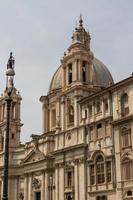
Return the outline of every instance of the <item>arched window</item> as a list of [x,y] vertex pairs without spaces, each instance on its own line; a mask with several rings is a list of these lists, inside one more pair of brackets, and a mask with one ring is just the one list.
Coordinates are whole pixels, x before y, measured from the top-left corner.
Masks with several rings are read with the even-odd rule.
[[121,97],[121,112],[122,116],[125,116],[129,114],[129,108],[128,101],[128,97],[127,93],[124,93]]
[[73,124],[74,122],[74,109],[72,105],[70,105],[69,108],[69,113],[68,120],[69,124]]
[[104,160],[102,156],[100,155],[99,155],[96,160],[96,168],[97,182],[98,184],[106,182],[105,181],[105,175],[104,164]]
[[90,168],[90,185],[98,184],[102,184],[106,182],[106,184],[110,183],[112,180],[112,161],[110,160],[105,160],[102,155],[98,155],[96,158],[94,163],[90,163],[89,170]]

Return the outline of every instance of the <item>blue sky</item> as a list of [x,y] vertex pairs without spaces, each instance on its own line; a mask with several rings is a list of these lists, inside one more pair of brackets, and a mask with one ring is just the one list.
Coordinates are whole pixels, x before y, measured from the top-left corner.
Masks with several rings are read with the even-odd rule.
[[84,24],[85,28],[90,32],[91,38],[91,49],[96,57],[102,61],[107,66],[116,82],[130,76],[133,70],[133,7],[133,0],[72,0],[26,0],[0,0],[0,81],[0,92],[3,92],[5,85],[5,74],[6,66],[10,51],[12,51],[16,60],[15,71],[16,69],[15,84],[16,88],[20,91],[23,99],[22,104],[22,121],[24,125],[22,129],[22,141],[28,141],[31,134],[41,134],[42,124],[41,119],[42,115],[41,110],[41,104],[39,101],[39,96],[47,94],[48,88],[53,74],[60,64],[60,60],[71,43],[71,39],[72,33],[75,27],[75,23],[78,19],[81,12],[83,14]]

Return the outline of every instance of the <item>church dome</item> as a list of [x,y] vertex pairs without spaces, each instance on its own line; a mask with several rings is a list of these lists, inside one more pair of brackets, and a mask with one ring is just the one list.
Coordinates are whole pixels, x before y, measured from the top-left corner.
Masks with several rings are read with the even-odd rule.
[[[66,86],[69,84],[79,82],[92,87],[98,87],[100,88],[107,87],[112,84],[113,84],[113,79],[108,69],[103,63],[93,56],[93,54],[90,50],[90,42],[91,38],[89,32],[87,32],[83,26],[83,22],[82,17],[80,17],[79,24],[79,26],[75,28],[75,30],[72,37],[72,43],[68,49],[68,52],[64,54],[64,55],[61,66],[59,67],[53,76],[53,77],[50,84],[49,93],[53,92],[55,90],[61,89],[64,85]],[[80,62],[77,64],[78,60]],[[64,75],[65,73],[65,77],[64,79]]]
[[[107,87],[111,84],[113,84],[113,79],[111,75],[111,74],[106,66],[100,61],[96,58],[93,58],[92,63],[92,72],[93,72],[92,76],[92,80],[91,84],[94,86],[103,87]],[[50,92],[54,91],[55,90],[61,89],[62,87],[62,79],[63,73],[62,66],[60,66],[57,70],[53,76],[53,77],[50,84],[49,91]],[[89,73],[88,76],[89,78]]]

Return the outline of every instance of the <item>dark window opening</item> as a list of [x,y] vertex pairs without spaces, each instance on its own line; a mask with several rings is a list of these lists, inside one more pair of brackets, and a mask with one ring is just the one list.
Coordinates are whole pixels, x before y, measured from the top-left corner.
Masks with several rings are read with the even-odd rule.
[[87,62],[83,61],[82,66],[82,78],[83,82],[86,82],[86,63]]
[[68,187],[72,186],[72,171],[68,171],[70,172],[67,172],[67,185]]
[[85,110],[85,119],[87,119],[87,110]]
[[12,140],[13,139],[15,138],[15,134],[13,132],[11,135]]
[[72,196],[71,193],[68,193],[66,197],[66,200],[72,200]]
[[105,112],[108,112],[108,100],[105,100],[104,103],[105,108]]
[[127,196],[132,196],[132,191],[127,191]]
[[97,195],[96,200],[107,200],[107,196],[103,195],[104,196],[98,196]]
[[107,174],[107,182],[111,182],[111,162],[109,160],[106,164]]
[[97,126],[97,130],[98,129],[102,128],[102,124],[98,124]]
[[41,192],[35,192],[35,200],[41,200]]
[[89,116],[92,116],[92,105],[89,105]]
[[71,84],[72,82],[72,63],[68,64],[68,84]]

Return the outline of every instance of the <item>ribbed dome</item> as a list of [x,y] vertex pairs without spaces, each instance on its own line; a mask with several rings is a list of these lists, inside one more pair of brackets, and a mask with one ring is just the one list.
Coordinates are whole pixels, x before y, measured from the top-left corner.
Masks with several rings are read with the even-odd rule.
[[[110,86],[109,85],[109,84],[113,84],[113,79],[109,71],[105,65],[100,61],[96,58],[94,58],[92,62],[93,63],[92,67],[93,66],[92,72],[93,72],[92,78],[92,82],[91,84],[95,86],[106,87]],[[53,91],[54,90],[62,88],[62,79],[63,75],[62,71],[62,67],[60,66],[57,70],[53,76],[53,77],[50,84],[49,92]],[[89,78],[89,73],[88,76]]]

